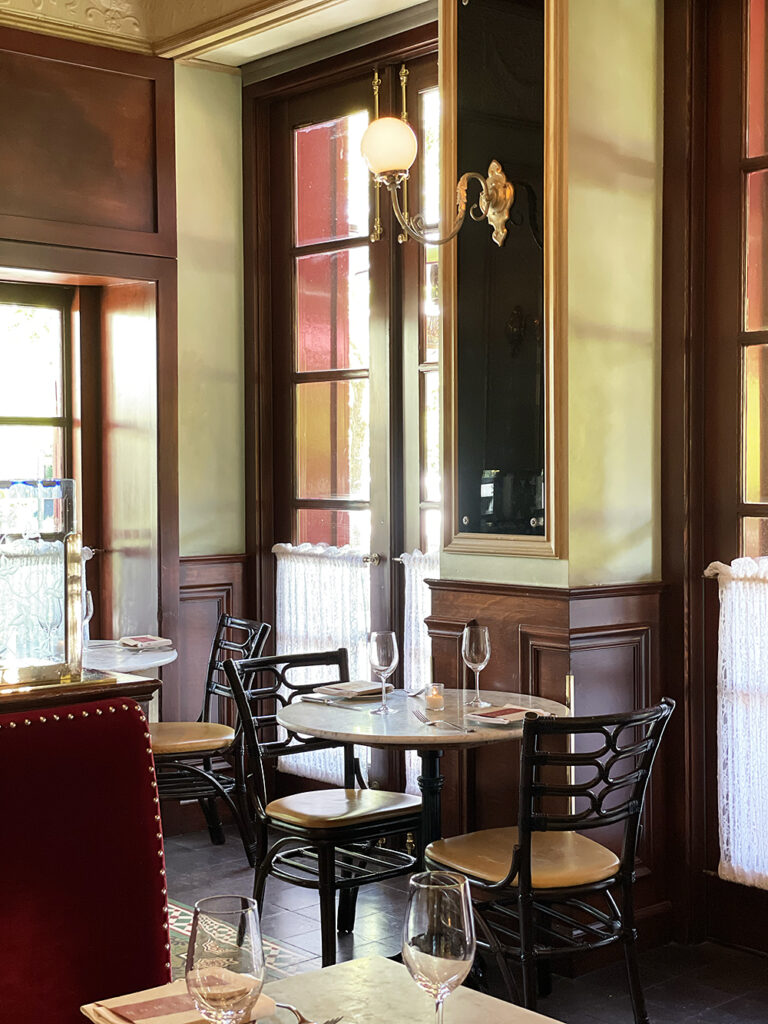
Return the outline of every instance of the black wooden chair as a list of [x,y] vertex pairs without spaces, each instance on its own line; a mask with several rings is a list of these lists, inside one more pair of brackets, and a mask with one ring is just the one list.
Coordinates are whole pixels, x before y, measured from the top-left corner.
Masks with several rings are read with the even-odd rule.
[[[523,1005],[536,1009],[538,967],[556,957],[601,947],[617,941],[623,942],[631,1000],[636,1024],[648,1024],[638,967],[633,898],[636,856],[644,797],[658,746],[674,707],[674,701],[665,697],[658,706],[631,713],[599,717],[552,719],[527,715],[522,740],[518,827],[488,829],[431,843],[424,854],[429,868],[458,870],[468,876],[472,885],[479,946],[492,952],[514,1002],[519,993],[507,960],[514,958],[522,969]],[[621,855],[580,833],[608,826],[620,826],[622,833]],[[620,907],[612,893],[621,893]]]
[[[205,816],[212,843],[222,845],[225,838],[217,807],[217,799],[224,799],[238,827],[250,865],[256,864],[256,842],[246,792],[242,737],[236,726],[236,710],[232,702],[232,694],[223,671],[223,661],[236,655],[247,659],[261,653],[270,631],[269,625],[222,614],[219,618],[209,657],[201,715],[193,722],[163,722],[150,724],[151,742],[155,760],[160,801],[197,799]],[[228,760],[234,771],[216,769],[213,758]],[[231,722],[220,721],[228,716]]]
[[[392,848],[378,846],[379,841],[410,833],[420,837],[421,804],[417,796],[355,787],[355,779],[363,786],[352,746],[344,745],[344,788],[320,789],[268,801],[264,769],[265,757],[286,756],[334,744],[286,731],[280,736],[276,729],[276,711],[317,685],[292,683],[290,670],[315,666],[336,666],[341,680],[348,679],[346,650],[331,652],[260,658],[226,662],[224,667],[238,708],[248,757],[248,784],[264,851],[254,879],[254,897],[262,908],[267,877],[271,876],[319,892],[323,967],[336,963],[335,893],[340,892],[338,929],[340,933],[353,931],[357,888],[410,872],[416,864],[417,856]],[[272,680],[266,685],[257,685],[265,673]],[[259,740],[271,728],[274,738]],[[274,838],[269,846],[268,829]]]

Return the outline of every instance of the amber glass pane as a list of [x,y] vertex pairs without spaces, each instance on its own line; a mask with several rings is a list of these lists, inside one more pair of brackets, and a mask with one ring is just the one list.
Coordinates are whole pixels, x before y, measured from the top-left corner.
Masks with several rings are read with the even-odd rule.
[[768,517],[746,517],[742,520],[741,543],[741,556],[755,558],[768,555]]
[[63,366],[61,313],[56,309],[0,302],[0,414],[6,417],[57,417],[63,415]]
[[46,426],[1,425],[0,430],[0,479],[54,479],[64,476],[64,434],[60,427]]
[[295,543],[325,543],[335,546],[351,545],[355,549],[368,553],[370,548],[370,512],[363,510],[347,511],[316,509],[299,509],[297,515],[297,538]]
[[303,257],[296,260],[297,327],[297,369],[302,372],[341,368],[366,368],[369,363],[369,257],[368,246]]
[[767,31],[768,13],[768,3],[764,0],[750,0],[749,9],[748,97],[747,121],[748,125],[748,142],[747,151],[749,156],[758,156],[768,151],[768,36]]
[[298,384],[296,393],[297,496],[313,498],[349,498],[368,501],[370,493],[369,434],[369,383],[365,379],[338,382],[313,382]]
[[295,236],[298,246],[367,235],[369,230],[370,175],[360,150],[360,141],[368,123],[368,111],[360,111],[348,116],[300,128],[294,131],[295,156],[294,185],[296,219]]
[[768,329],[768,171],[753,172],[747,176],[747,217],[745,323],[746,331]]

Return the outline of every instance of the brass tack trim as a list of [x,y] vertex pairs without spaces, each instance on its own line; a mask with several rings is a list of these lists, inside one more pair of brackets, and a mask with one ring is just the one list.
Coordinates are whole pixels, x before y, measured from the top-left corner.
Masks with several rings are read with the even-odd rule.
[[156,821],[160,821],[161,819],[159,815],[155,815],[154,820]]
[[40,716],[39,721],[42,723],[46,723],[47,719],[43,716]]
[[30,726],[32,724],[30,720],[25,718],[24,723],[26,726]]
[[85,718],[89,717],[89,713],[87,711],[83,711],[82,713],[82,717]]
[[68,720],[72,720],[74,719],[74,715],[70,713],[67,716]]
[[166,872],[164,869],[161,869],[160,871],[160,875],[163,876],[165,876]]
[[165,945],[165,949],[168,950],[170,949],[170,945],[166,943]]
[[145,732],[144,734],[144,738],[149,739],[151,738],[151,734],[149,732]]
[[115,713],[116,709],[114,706],[109,706],[109,710],[111,713]]
[[60,719],[60,717],[54,713],[53,718],[55,721],[59,721]]
[[16,724],[18,723],[12,722],[9,723],[10,728],[16,728]]
[[160,891],[163,896],[167,895],[167,890],[168,889],[164,888]]
[[104,713],[103,712],[102,710],[97,708],[96,710],[96,714],[100,716]]
[[123,704],[122,707],[123,710],[128,710],[130,706]]
[[170,963],[166,963],[165,966],[166,969],[170,969]]

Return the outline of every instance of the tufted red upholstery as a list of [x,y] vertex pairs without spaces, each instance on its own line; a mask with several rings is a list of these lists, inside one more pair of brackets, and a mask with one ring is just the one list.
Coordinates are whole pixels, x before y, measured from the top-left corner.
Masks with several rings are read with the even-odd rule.
[[0,1024],[83,1024],[79,1006],[85,1002],[148,988],[170,981],[164,860],[153,760],[147,737],[147,724],[141,708],[128,698],[0,715],[0,870]]

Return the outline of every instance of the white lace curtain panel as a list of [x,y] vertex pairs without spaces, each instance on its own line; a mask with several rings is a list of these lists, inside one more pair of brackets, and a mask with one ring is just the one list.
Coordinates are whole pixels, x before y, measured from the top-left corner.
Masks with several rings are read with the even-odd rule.
[[717,697],[719,831],[721,856],[718,873],[724,879],[768,890],[768,701],[768,558],[740,558],[728,565],[715,561],[705,571],[705,575],[718,578],[720,603]]
[[[405,591],[404,608],[404,648],[403,657],[405,690],[415,690],[431,680],[431,644],[425,620],[431,613],[431,593],[425,581],[430,578],[439,578],[439,552],[423,553],[417,549],[409,554],[405,553],[401,556],[404,570]],[[419,758],[415,751],[406,751],[406,793],[420,795],[417,778],[420,769]]]
[[[370,675],[367,646],[370,629],[370,567],[363,559],[363,553],[346,546],[277,544],[273,548],[277,563],[276,650],[282,654],[331,650],[343,647],[348,651],[351,680],[369,679]],[[280,771],[338,785],[343,784],[343,753],[340,747],[279,758]],[[297,684],[329,682],[328,671],[320,667],[294,671],[292,678]],[[370,757],[370,748],[360,747],[355,750],[366,776]]]

